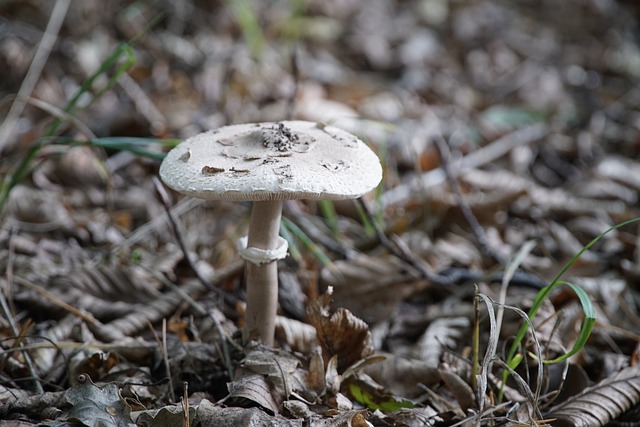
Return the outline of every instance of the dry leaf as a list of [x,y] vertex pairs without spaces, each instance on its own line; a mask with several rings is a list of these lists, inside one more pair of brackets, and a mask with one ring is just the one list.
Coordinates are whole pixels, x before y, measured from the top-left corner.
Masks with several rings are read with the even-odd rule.
[[625,369],[614,376],[606,378],[595,385],[554,408],[550,413],[546,414],[546,418],[555,418],[553,425],[559,427],[585,427],[606,425],[628,410],[640,404],[640,364]]
[[295,389],[302,388],[295,386],[296,382],[295,373],[299,365],[299,360],[290,354],[269,349],[256,349],[249,352],[241,363],[241,367],[236,370],[236,377],[234,381],[228,384],[229,395],[225,400],[229,399],[244,406],[243,401],[250,401],[276,414],[280,412],[280,407],[283,401],[289,397]]
[[322,349],[325,365],[334,356],[338,356],[337,370],[341,374],[347,368],[363,358],[373,354],[372,338],[367,324],[345,308],[338,308],[335,313],[329,314],[327,308],[320,302],[316,300],[309,305],[308,314],[310,322],[316,329],[318,341]]
[[239,406],[249,406],[244,402],[249,401],[275,414],[281,412],[279,411],[281,401],[277,401],[274,397],[270,384],[265,376],[257,374],[249,374],[241,377],[228,384],[229,394],[224,400],[228,400]]
[[393,354],[385,354],[385,359],[379,363],[365,367],[364,372],[370,376],[377,382],[385,387],[390,392],[408,397],[418,396],[424,392],[424,388],[419,385],[432,386],[440,381],[437,367],[420,360],[404,358]]
[[470,385],[448,367],[444,364],[442,364],[438,371],[442,380],[451,393],[454,395],[462,410],[462,411],[466,413],[468,409],[477,407],[475,394]]
[[224,407],[216,405],[205,399],[198,406],[192,424],[193,426],[223,427],[231,426],[254,427],[272,426],[275,427],[302,427],[302,420],[290,420],[280,416],[271,416],[264,411],[257,408],[244,408]]
[[276,338],[278,342],[287,344],[293,350],[305,354],[309,354],[317,344],[316,329],[312,326],[294,319],[281,316],[276,317]]

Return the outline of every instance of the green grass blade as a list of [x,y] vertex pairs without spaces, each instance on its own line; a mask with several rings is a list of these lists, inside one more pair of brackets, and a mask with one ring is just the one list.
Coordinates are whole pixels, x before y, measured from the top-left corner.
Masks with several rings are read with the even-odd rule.
[[[132,48],[128,43],[121,43],[101,64],[97,70],[85,80],[73,97],[68,101],[63,110],[67,113],[71,113],[77,106],[79,101],[84,94],[92,92],[92,88],[98,78],[115,68],[116,70],[114,74],[103,87],[97,90],[92,97],[90,102],[84,107],[86,108],[98,99],[104,92],[112,87],[120,76],[135,64],[136,58]],[[58,129],[65,121],[57,120],[44,132],[44,137],[49,137],[55,134]]]
[[291,257],[295,259],[297,263],[302,263],[302,255],[293,235],[289,229],[284,221],[281,221],[280,232],[283,238],[288,241],[289,247],[288,252]]
[[[131,47],[127,44],[120,44],[92,75],[87,79],[72,98],[66,104],[63,111],[70,114],[74,111],[82,95],[90,91],[94,83],[99,77],[115,67],[116,71],[106,84],[96,92],[87,106],[94,102],[98,97],[113,86],[121,74],[127,71],[135,63],[136,58]],[[61,126],[67,121],[62,119],[57,119],[48,127],[42,137],[31,146],[25,155],[14,169],[6,175],[0,184],[0,212],[3,211],[11,191],[14,187],[24,179],[31,167],[37,155],[43,146],[53,140],[53,137]]]
[[[531,308],[528,313],[529,319],[533,320],[544,300],[555,287],[565,284],[569,285],[576,293],[582,305],[585,316],[578,339],[571,350],[564,355],[554,359],[542,362],[547,364],[556,363],[565,360],[582,349],[586,343],[595,324],[595,312],[586,292],[576,286],[559,280],[567,271],[588,250],[610,232],[630,224],[640,221],[640,216],[612,226],[594,238],[587,244],[564,266],[547,286],[538,292]],[[522,359],[516,354],[529,328],[529,323],[525,322],[519,330],[513,342],[507,355],[506,361],[507,365],[513,368],[517,367],[516,361]],[[506,370],[503,374],[503,384],[508,377],[509,373]]]
[[[552,290],[557,286],[560,279],[573,264],[588,250],[606,235],[611,232],[624,226],[640,221],[640,217],[631,219],[615,225],[609,228],[599,235],[597,236],[586,245],[566,264],[554,278],[549,285],[542,289],[538,294],[528,314],[531,319],[534,318],[543,301]],[[528,324],[523,324],[510,348],[510,350],[507,356],[507,363],[509,364],[511,359],[513,359],[518,347],[524,338],[525,335],[528,328]]]
[[181,140],[173,139],[162,140],[151,138],[125,137],[105,137],[101,138],[96,138],[81,143],[109,150],[118,151],[127,151],[140,156],[158,160],[162,160],[166,156],[166,152],[149,149],[150,146],[156,145],[162,147],[172,147],[178,144]]
[[259,61],[261,58],[266,44],[264,38],[262,31],[257,18],[249,3],[249,0],[227,0],[227,3],[231,9],[236,20],[241,30],[249,48],[251,54],[254,60]]
[[337,214],[332,200],[319,200],[318,203],[319,208],[323,216],[324,217],[331,232],[335,236],[339,235],[338,234]]
[[576,294],[580,301],[584,315],[583,323],[578,337],[571,350],[568,352],[554,359],[548,360],[544,360],[543,363],[548,364],[552,364],[562,362],[575,354],[584,347],[596,322],[596,317],[593,305],[588,295],[585,290],[574,284],[562,281],[557,283],[569,286]]
[[[361,222],[364,228],[365,233],[367,237],[372,237],[376,235],[376,230],[370,219],[370,217],[364,210],[363,206],[359,203],[355,202],[354,204],[356,208]],[[380,228],[383,229],[383,227]]]
[[331,259],[327,256],[321,248],[317,245],[294,223],[287,218],[283,217],[282,219],[282,223],[293,235],[299,239],[302,243],[318,260],[324,267],[331,268],[333,267],[333,263]]

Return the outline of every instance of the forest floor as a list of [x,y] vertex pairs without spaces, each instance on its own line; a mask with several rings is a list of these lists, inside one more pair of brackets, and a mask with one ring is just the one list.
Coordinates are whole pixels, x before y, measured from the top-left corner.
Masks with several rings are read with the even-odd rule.
[[[0,286],[0,425],[369,426],[640,426],[640,250],[638,197],[640,190],[640,36],[633,3],[608,0],[427,0],[125,1],[0,1]],[[306,119],[339,127],[363,139],[381,159],[385,176],[378,188],[358,201],[334,202],[286,201],[281,233],[289,242],[289,257],[279,262],[280,295],[275,349],[241,342],[245,305],[244,269],[235,242],[247,232],[249,203],[199,200],[170,191],[158,179],[159,164],[167,151],[182,139],[225,124]]]

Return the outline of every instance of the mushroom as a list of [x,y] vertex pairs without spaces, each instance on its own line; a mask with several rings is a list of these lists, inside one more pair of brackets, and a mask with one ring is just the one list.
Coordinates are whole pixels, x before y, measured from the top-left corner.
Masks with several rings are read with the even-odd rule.
[[247,304],[244,334],[244,342],[257,339],[267,346],[273,346],[278,293],[277,261],[286,257],[288,244],[279,234],[283,200],[298,199],[349,199],[360,197],[378,185],[382,177],[382,170],[379,159],[360,139],[338,128],[308,121],[282,121],[284,122],[231,125],[208,131],[187,139],[169,152],[160,167],[160,177],[166,185],[178,192],[203,199],[219,199],[239,201],[253,201],[248,234],[239,244],[239,253],[246,261]]

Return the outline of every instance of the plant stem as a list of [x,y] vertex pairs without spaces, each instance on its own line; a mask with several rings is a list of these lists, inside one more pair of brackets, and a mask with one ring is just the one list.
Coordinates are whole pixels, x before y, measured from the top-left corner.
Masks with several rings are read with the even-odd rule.
[[[248,342],[253,339],[257,339],[267,346],[272,347],[274,338],[278,299],[278,288],[277,261],[273,261],[258,265],[247,261],[246,271],[247,293],[247,304],[244,337],[244,341]],[[249,227],[247,246],[266,250],[275,248],[278,243],[279,232],[282,209],[282,201],[261,201],[253,203]]]

